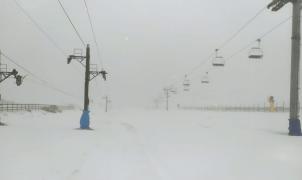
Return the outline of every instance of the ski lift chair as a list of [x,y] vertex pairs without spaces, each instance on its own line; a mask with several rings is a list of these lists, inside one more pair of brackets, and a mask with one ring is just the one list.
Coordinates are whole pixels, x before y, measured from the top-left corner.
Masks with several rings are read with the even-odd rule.
[[224,56],[219,56],[218,53],[219,50],[217,48],[215,51],[215,56],[212,62],[212,65],[216,67],[221,67],[225,66],[225,61],[223,57]]
[[190,84],[191,86],[189,79],[187,79],[187,75],[186,74],[185,79],[183,83],[184,91],[189,91],[190,89]]
[[209,84],[210,83],[208,75],[208,72],[206,72],[206,75],[202,77],[201,83],[204,84]]
[[263,57],[263,51],[260,46],[261,42],[261,40],[259,39],[256,41],[258,42],[258,46],[256,47],[252,47],[249,53],[249,59],[262,59]]

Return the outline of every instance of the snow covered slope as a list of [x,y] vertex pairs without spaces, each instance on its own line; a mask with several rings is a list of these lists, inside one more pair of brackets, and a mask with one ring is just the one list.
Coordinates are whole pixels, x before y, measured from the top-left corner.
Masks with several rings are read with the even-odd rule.
[[93,131],[76,130],[79,124],[80,111],[67,111],[59,114],[35,113],[1,114],[2,120],[9,125],[0,128],[0,180],[300,180],[302,176],[302,137],[287,137],[287,114],[253,113],[210,113],[190,111],[181,112],[137,111],[136,110],[105,113],[91,113]]

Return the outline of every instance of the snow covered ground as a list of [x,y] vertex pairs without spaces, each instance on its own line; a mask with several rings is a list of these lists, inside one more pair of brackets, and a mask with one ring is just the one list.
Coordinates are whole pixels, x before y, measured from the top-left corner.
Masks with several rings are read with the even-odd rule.
[[223,113],[188,111],[171,112],[127,110],[127,111],[111,112],[107,114],[100,112],[92,113],[91,118],[93,131],[75,130],[79,125],[80,111],[68,111],[57,114],[52,114],[40,112],[31,113],[27,112],[10,114],[1,114],[2,120],[9,125],[0,128],[0,180],[300,180],[302,176],[302,137],[287,137],[288,115],[280,113]]

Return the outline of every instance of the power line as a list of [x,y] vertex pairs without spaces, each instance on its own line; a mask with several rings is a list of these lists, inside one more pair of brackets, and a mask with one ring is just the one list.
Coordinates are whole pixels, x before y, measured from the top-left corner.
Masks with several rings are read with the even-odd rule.
[[65,15],[69,21],[72,26],[78,37],[82,43],[85,48],[86,44],[81,36],[79,32],[72,21],[66,10],[60,0],[57,0]]
[[59,50],[62,55],[67,56],[63,49],[59,46],[56,42],[39,24],[21,5],[17,0],[14,0],[15,3],[18,7],[23,13],[24,14],[29,18],[36,27],[50,42]]
[[96,45],[97,49],[97,54],[100,61],[101,67],[102,69],[103,67],[103,62],[102,62],[100,50],[99,45],[97,41],[96,34],[94,30],[94,29],[91,16],[89,12],[89,10],[86,0],[83,0],[86,8],[86,12],[89,19],[89,21],[93,37],[95,45]]
[[38,83],[42,85],[58,92],[67,96],[72,97],[76,99],[80,99],[79,98],[64,91],[51,85],[46,81],[42,79],[38,76],[36,75],[26,68],[18,63],[10,57],[1,51],[2,56],[6,58],[6,59],[10,61],[17,66],[22,69],[29,74],[38,80],[40,81],[38,82],[37,80],[37,84]]
[[[291,16],[289,17],[288,17],[276,25],[274,26],[266,32],[264,33],[256,39],[262,39],[264,38],[280,27],[287,22],[293,17]],[[237,51],[227,58],[226,59],[226,60],[230,60],[231,59],[238,54],[239,54],[243,51],[250,47],[256,40],[254,40],[242,48]]]
[[[193,68],[187,73],[185,74],[188,75],[192,74],[201,67],[205,65],[209,60],[211,60],[214,54],[211,54],[211,55],[205,58],[204,59],[199,65]],[[179,78],[174,78],[174,81],[167,86],[172,86],[178,82],[179,80]],[[181,75],[181,79],[182,78],[185,76]]]
[[71,97],[77,100],[81,100],[82,99],[78,97],[68,93],[60,89],[55,87],[48,84],[42,83],[38,81],[33,80],[32,82],[36,82],[35,83],[48,88],[52,90],[56,91],[66,96]]
[[14,60],[7,55],[2,51],[1,52],[2,56],[6,58],[6,59],[10,61],[17,66],[22,69],[29,74],[38,79],[42,82],[44,83],[48,83],[47,82],[41,79],[37,75],[33,74],[33,73],[23,66],[19,64]]
[[[16,0],[14,0],[14,1],[17,6],[21,11],[32,23],[46,38],[54,47],[56,47],[57,50],[65,57],[67,57],[67,55],[63,49],[64,48],[61,48],[55,40],[48,34],[36,20],[32,17],[28,11],[27,12],[25,8],[23,8],[23,6]],[[77,71],[79,69],[77,69],[74,67]]]
[[223,48],[228,44],[240,34],[246,27],[250,24],[261,14],[266,10],[266,6],[260,10],[251,18],[245,23],[229,38],[224,42],[222,44],[218,49],[222,49]]

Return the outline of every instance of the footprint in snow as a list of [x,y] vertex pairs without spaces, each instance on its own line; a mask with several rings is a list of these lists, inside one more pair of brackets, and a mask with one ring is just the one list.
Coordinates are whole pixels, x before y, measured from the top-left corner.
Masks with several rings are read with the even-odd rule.
[[132,132],[136,132],[136,128],[130,124],[128,123],[123,122],[123,123],[120,124],[125,128],[127,129],[125,130]]

